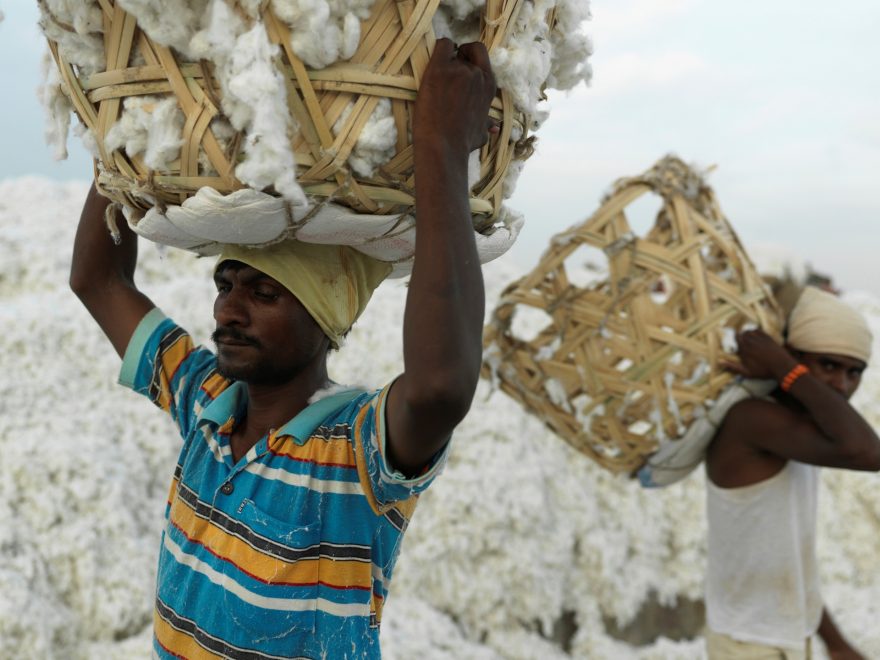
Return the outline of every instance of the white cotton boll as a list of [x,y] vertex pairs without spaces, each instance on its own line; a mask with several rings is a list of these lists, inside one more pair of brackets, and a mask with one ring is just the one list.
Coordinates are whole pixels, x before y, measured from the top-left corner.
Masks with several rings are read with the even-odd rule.
[[304,205],[308,203],[302,190],[295,180],[296,165],[290,142],[290,136],[294,129],[287,107],[285,82],[273,65],[273,58],[279,49],[269,42],[263,24],[256,24],[253,28],[239,37],[225,70],[227,94],[238,101],[238,107],[251,109],[246,122],[246,136],[244,144],[244,161],[236,167],[236,175],[241,181],[258,190],[273,186],[282,197],[298,205]]
[[162,45],[168,46],[187,54],[187,48],[193,34],[198,28],[205,11],[208,0],[119,0],[120,6],[137,18],[138,26],[153,40]]
[[373,0],[361,0],[349,3],[323,0],[273,0],[272,7],[277,16],[291,28],[291,46],[294,52],[304,63],[313,68],[323,68],[340,60],[352,57],[356,51],[360,40],[360,21],[368,17]]
[[522,44],[511,44],[506,47],[496,49],[492,55],[492,64],[498,87],[508,92],[517,108],[530,115],[535,113],[542,94],[541,89],[543,81],[547,78],[550,69],[551,51],[548,41],[536,39]]
[[84,124],[80,123],[76,123],[73,127],[72,131],[74,135],[78,137],[86,150],[92,157],[96,159],[100,157],[100,150],[98,146],[97,140],[92,131]]
[[361,20],[365,20],[369,18],[372,8],[374,4],[374,0],[328,0],[328,4],[333,15],[340,16],[351,13]]
[[45,0],[38,3],[44,19],[57,23],[59,27],[63,27],[80,34],[96,33],[102,31],[103,27],[102,10],[97,0],[90,0],[75,2],[68,0]]
[[485,0],[441,0],[440,6],[447,9],[454,18],[458,20],[462,20],[467,18],[479,10],[485,7]]
[[480,160],[480,150],[475,150],[469,154],[468,163],[468,187],[470,191],[479,182],[480,178],[481,163]]
[[54,157],[57,161],[66,159],[68,154],[66,146],[70,125],[70,119],[73,108],[63,89],[60,74],[50,53],[46,51],[42,59],[43,83],[38,89],[38,96],[44,109],[45,117],[44,139],[48,145],[54,148]]
[[[377,106],[359,134],[355,147],[349,157],[348,162],[354,172],[362,177],[371,177],[378,167],[388,162],[394,155],[396,151],[397,131],[389,99],[384,98],[379,100]],[[343,112],[335,123],[333,129],[334,134],[338,135],[350,116],[353,107],[351,103]]]
[[585,0],[561,0],[557,6],[557,24],[550,36],[554,52],[551,73],[547,82],[548,87],[563,90],[572,89],[582,82],[588,84],[592,76],[592,68],[588,60],[593,52],[592,42],[582,30],[585,22],[591,18],[589,3]]
[[106,69],[102,33],[103,27],[100,6],[95,2],[83,2],[71,3],[60,0],[47,0],[40,4],[41,16],[39,23],[42,31],[48,38],[57,43],[59,54],[67,61],[75,66],[81,75],[89,75]]
[[533,115],[542,96],[542,89],[551,69],[551,61],[553,53],[552,45],[549,39],[549,27],[546,21],[547,12],[552,6],[551,0],[537,0],[533,2],[524,4],[517,21],[512,35],[506,46],[494,50],[492,54],[492,64],[498,87],[510,93],[516,107],[527,114]]
[[346,14],[343,23],[341,55],[342,59],[348,60],[355,54],[359,45],[361,34],[361,23],[359,18],[353,13]]
[[206,9],[202,23],[202,29],[193,35],[188,45],[189,52],[196,58],[214,60],[218,68],[217,73],[223,83],[222,70],[226,60],[231,54],[236,39],[245,29],[244,24],[238,16],[234,14],[224,0],[213,0]]
[[525,160],[513,160],[510,164],[506,172],[502,186],[502,195],[504,199],[509,199],[515,191],[517,184],[525,165]]
[[444,7],[440,6],[432,19],[432,27],[437,39],[445,38],[454,40],[450,23],[450,19],[448,13],[444,12]]
[[143,103],[148,102],[148,97],[131,97],[124,101],[123,110],[116,122],[112,125],[105,136],[104,145],[109,152],[123,147],[125,151],[130,157],[139,154],[146,150],[147,138],[148,114],[143,108]]
[[291,46],[296,55],[305,63],[312,68],[323,68],[338,60],[342,44],[342,31],[340,27],[331,17],[329,5],[323,0],[303,0],[298,8],[295,19],[290,22],[291,32]]
[[145,96],[125,98],[121,115],[105,136],[105,147],[111,151],[123,147],[129,156],[144,154],[145,163],[152,169],[162,171],[168,169],[169,163],[179,157],[182,140],[181,134],[184,123],[184,117],[174,97],[160,99],[156,97]]
[[237,0],[237,5],[249,16],[254,19],[259,18],[261,6],[263,5],[263,0]]
[[334,23],[327,23],[325,19],[320,21],[316,14],[314,22],[307,29],[291,33],[291,47],[298,57],[307,65],[316,69],[321,69],[335,62],[339,59],[342,42],[342,30]]
[[[228,149],[230,142],[236,134],[235,130],[225,117],[219,116],[213,119],[210,124],[210,129],[224,152]],[[199,161],[200,173],[208,175],[216,175],[217,173],[207,154],[204,150],[200,150],[198,157]]]
[[147,145],[144,160],[146,165],[151,169],[162,171],[168,169],[168,164],[179,157],[183,141],[182,134],[185,118],[178,105],[175,97],[170,97],[157,103],[150,117],[151,121],[148,131]]
[[473,21],[459,20],[454,17],[450,9],[441,5],[435,14],[432,19],[432,25],[436,38],[447,38],[458,44],[468,43],[479,40],[480,32],[479,21]]

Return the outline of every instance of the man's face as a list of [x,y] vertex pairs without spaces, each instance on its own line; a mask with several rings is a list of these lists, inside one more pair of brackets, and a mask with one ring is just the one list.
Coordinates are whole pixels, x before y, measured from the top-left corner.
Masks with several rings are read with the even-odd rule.
[[329,345],[329,340],[315,321],[295,296],[276,280],[250,266],[234,261],[225,261],[215,272],[214,278],[218,293],[214,305],[214,316],[217,326],[212,338],[217,345],[218,369],[223,376],[251,384],[276,385],[290,380],[316,359],[324,359]]
[[808,367],[812,375],[842,395],[847,400],[853,395],[860,383],[866,364],[860,360],[850,357],[833,354],[824,354],[799,352],[798,356],[803,364]]

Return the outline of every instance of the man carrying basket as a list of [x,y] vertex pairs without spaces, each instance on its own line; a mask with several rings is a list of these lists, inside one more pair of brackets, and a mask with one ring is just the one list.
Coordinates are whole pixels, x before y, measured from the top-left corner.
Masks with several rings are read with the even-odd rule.
[[484,295],[468,200],[467,155],[486,142],[495,83],[485,46],[476,43],[458,47],[441,38],[421,82],[413,122],[417,219],[415,259],[404,315],[404,372],[384,389],[371,393],[332,386],[325,366],[329,349],[337,346],[390,268],[349,248],[286,242],[258,250],[230,246],[219,258],[214,277],[218,291],[214,306],[216,355],[198,346],[133,285],[137,249],[136,236],[121,222],[121,244],[115,247],[102,221],[108,202],[92,188],[84,207],[74,246],[70,284],[123,359],[120,382],[147,396],[173,418],[184,440],[172,484],[160,552],[154,618],[154,651],[159,658],[378,658],[381,611],[404,532],[419,494],[443,467],[452,431],[468,411],[479,376]]
[[746,377],[776,380],[781,385],[770,397],[746,399],[731,408],[707,452],[708,573],[706,582],[707,648],[710,660],[779,658],[794,659],[810,658],[810,637],[818,632],[833,659],[863,658],[840,633],[821,599],[815,549],[819,466],[876,471],[880,470],[880,440],[869,424],[848,403],[870,358],[872,338],[864,318],[834,295],[807,286],[788,318],[785,349],[760,330],[742,333],[737,340],[740,363],[727,365]]

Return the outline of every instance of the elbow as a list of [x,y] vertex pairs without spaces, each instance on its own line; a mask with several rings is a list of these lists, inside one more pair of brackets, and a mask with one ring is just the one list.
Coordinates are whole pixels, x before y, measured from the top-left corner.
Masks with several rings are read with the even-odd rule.
[[98,296],[100,288],[94,275],[84,272],[83,270],[74,268],[70,271],[69,284],[71,290],[83,304],[88,305],[89,301],[94,299]]
[[874,443],[874,446],[870,450],[865,453],[864,460],[865,470],[875,472],[880,472],[880,443]]
[[76,269],[72,269],[68,281],[71,291],[80,299],[87,297],[90,289],[90,283],[89,278],[85,276],[85,274]]
[[416,418],[427,420],[434,420],[432,422],[451,429],[463,420],[468,413],[472,404],[478,380],[478,375],[472,379],[438,380],[427,386],[418,387],[406,394],[406,404]]
[[863,471],[880,472],[880,442],[875,440],[869,444],[856,446],[849,449],[846,453],[846,463],[850,469]]

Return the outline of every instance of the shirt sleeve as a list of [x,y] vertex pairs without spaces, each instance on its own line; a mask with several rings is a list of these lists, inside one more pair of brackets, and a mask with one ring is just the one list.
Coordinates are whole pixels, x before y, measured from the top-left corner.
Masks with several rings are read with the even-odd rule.
[[140,322],[127,346],[119,376],[119,383],[148,398],[161,409],[168,412],[184,437],[188,435],[204,405],[211,399],[223,379],[216,373],[216,358],[212,352],[202,347],[194,347],[190,335],[155,307]]
[[449,441],[433,458],[420,474],[414,477],[406,477],[387,462],[386,445],[385,407],[391,384],[354,402],[358,406],[353,431],[359,472],[365,491],[369,488],[369,498],[372,507],[378,515],[398,503],[424,491],[442,470],[446,463],[450,445]]

